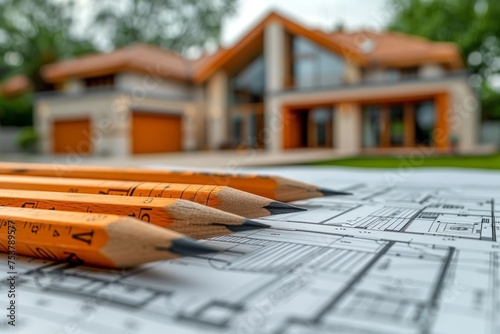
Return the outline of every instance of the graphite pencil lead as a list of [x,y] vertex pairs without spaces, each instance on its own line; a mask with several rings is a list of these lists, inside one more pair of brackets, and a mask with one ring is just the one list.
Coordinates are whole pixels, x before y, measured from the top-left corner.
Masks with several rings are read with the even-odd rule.
[[268,205],[264,207],[267,210],[273,215],[278,214],[293,213],[301,211],[307,211],[307,209],[302,208],[292,205],[276,201],[271,201]]
[[179,238],[171,242],[171,246],[167,248],[161,247],[155,247],[159,250],[164,250],[184,256],[199,256],[217,252],[220,250],[205,245],[191,238]]
[[243,225],[248,226],[253,226],[261,228],[268,228],[272,226],[262,223],[253,220],[247,219],[245,219],[243,223]]
[[243,225],[224,225],[224,227],[228,229],[230,231],[235,233],[238,232],[250,231],[255,230],[259,230],[264,228],[268,228],[271,226],[262,227],[264,226],[260,226],[241,224]]
[[352,195],[352,193],[348,192],[340,191],[336,191],[324,188],[319,188],[318,191],[322,193],[325,196],[345,195]]

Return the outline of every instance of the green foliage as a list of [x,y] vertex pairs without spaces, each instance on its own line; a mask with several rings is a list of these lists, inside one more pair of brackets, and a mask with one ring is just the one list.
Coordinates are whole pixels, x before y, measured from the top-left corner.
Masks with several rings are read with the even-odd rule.
[[32,96],[29,94],[25,94],[11,98],[4,98],[0,97],[0,126],[31,126],[33,122],[32,111]]
[[3,65],[9,69],[8,74],[24,74],[32,80],[35,91],[45,90],[52,87],[41,79],[40,70],[42,66],[60,59],[80,54],[94,50],[93,43],[87,39],[78,37],[73,31],[77,15],[73,1],[35,0],[0,0],[0,12],[2,16],[0,23],[0,49]]
[[201,50],[215,46],[219,44],[221,25],[223,18],[235,12],[236,0],[221,0],[209,1],[187,0],[180,1],[176,0],[124,0],[119,2],[115,1],[104,1],[100,3],[96,19],[95,30],[108,35],[113,46],[124,46],[136,42],[141,42],[154,44],[180,52],[184,52],[194,48]]
[[451,41],[456,43],[461,51],[464,62],[471,73],[475,74],[470,81],[471,85],[479,92],[484,116],[488,118],[500,117],[500,111],[497,103],[500,99],[500,93],[491,87],[491,83],[500,81],[500,30],[500,0],[392,0],[390,7],[394,14],[393,18],[389,25],[389,29],[420,36],[437,41]]
[[38,136],[33,127],[24,127],[20,132],[17,141],[18,146],[23,150],[32,152],[35,151],[37,142],[38,140]]
[[[417,159],[413,160],[404,159],[400,157],[363,157],[333,160],[310,163],[309,165],[326,166],[360,167],[367,168],[391,168],[407,170],[409,168],[434,167],[448,167],[471,168],[496,169],[500,169],[500,154],[494,154],[496,155],[480,156],[428,156],[421,160],[417,154]],[[417,164],[411,162],[416,160],[420,163]]]

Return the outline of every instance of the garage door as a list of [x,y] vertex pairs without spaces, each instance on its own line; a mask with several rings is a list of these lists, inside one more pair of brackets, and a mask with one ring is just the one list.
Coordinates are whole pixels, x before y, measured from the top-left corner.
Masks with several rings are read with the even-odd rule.
[[89,154],[92,152],[91,131],[91,123],[89,118],[84,119],[68,120],[58,120],[53,122],[53,153],[68,153]]
[[151,153],[174,152],[182,150],[182,115],[153,113],[137,112],[133,112],[132,117],[132,150],[134,154],[143,153]]

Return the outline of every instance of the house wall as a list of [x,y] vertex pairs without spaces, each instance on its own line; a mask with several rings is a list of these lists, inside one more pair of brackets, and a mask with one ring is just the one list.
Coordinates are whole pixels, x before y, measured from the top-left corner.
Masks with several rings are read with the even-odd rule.
[[[122,156],[128,154],[129,138],[127,134],[128,126],[128,110],[126,104],[118,102],[121,98],[120,94],[107,94],[93,95],[91,99],[85,95],[80,95],[72,97],[68,97],[63,96],[47,98],[38,98],[35,103],[35,126],[40,136],[40,148],[41,152],[48,154],[52,153],[53,143],[53,124],[55,120],[71,120],[76,119],[89,118],[93,129],[92,133],[87,136],[89,141],[93,142],[93,153],[97,155],[109,155]],[[77,156],[82,152],[71,152]]]
[[442,66],[438,64],[428,64],[421,66],[418,73],[419,77],[427,79],[436,78],[443,76],[446,72]]
[[480,119],[480,104],[471,89],[464,80],[453,82],[450,86],[450,94],[449,119],[450,133],[452,137],[458,138],[458,149],[465,151],[469,151],[477,145],[479,137]]
[[18,152],[22,149],[18,145],[18,139],[21,132],[22,128],[18,127],[4,127],[0,126],[0,153],[9,153]]
[[[459,150],[468,150],[477,144],[477,134],[480,114],[477,100],[467,84],[465,78],[450,78],[432,82],[405,81],[394,84],[352,87],[348,86],[334,90],[314,91],[289,91],[273,96],[272,101],[278,109],[283,110],[292,107],[308,107],[320,105],[337,105],[335,116],[334,132],[336,149],[353,153],[360,151],[362,143],[362,136],[360,103],[369,101],[386,100],[390,97],[395,101],[412,97],[448,96],[446,100],[441,99],[440,103],[447,103],[448,119],[444,120],[443,126],[448,128],[450,139],[453,134],[460,138],[458,145]],[[284,136],[282,130],[278,128],[280,137]]]
[[[129,95],[117,92],[100,92],[75,95],[61,95],[46,97],[39,97],[35,102],[35,116],[34,123],[37,131],[40,135],[40,151],[46,154],[52,153],[53,144],[52,139],[53,124],[55,120],[67,120],[89,118],[92,126],[92,133],[88,134],[88,140],[93,143],[93,154],[98,155],[125,156],[131,154],[131,111],[135,110],[140,111],[166,113],[179,113],[183,115],[183,150],[193,150],[199,147],[196,134],[196,105],[192,102],[151,98],[135,99]],[[82,152],[71,152],[77,156]]]
[[343,81],[347,84],[354,84],[358,83],[362,81],[362,74],[360,68],[355,65],[349,62],[348,61],[345,65],[345,70],[343,78]]
[[139,98],[144,97],[148,97],[162,95],[170,98],[189,99],[193,99],[194,92],[194,88],[192,84],[187,83],[176,80],[170,80],[151,76],[155,73],[149,74],[141,74],[129,72],[116,74],[115,81],[115,85],[119,90],[130,92]]

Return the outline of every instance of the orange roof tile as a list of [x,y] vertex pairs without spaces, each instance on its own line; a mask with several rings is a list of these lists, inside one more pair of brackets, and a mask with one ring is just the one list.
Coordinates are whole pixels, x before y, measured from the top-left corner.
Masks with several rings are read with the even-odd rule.
[[127,47],[121,48],[109,53],[102,53],[92,54],[70,59],[47,65],[42,70],[42,74],[45,79],[50,82],[56,82],[71,77],[85,77],[109,74],[124,71],[131,71],[149,74],[160,77],[187,80],[191,80],[192,65],[192,61],[187,59],[176,53],[156,46],[143,44],[134,44]]
[[433,42],[419,37],[390,32],[377,33],[373,32],[342,32],[326,33],[322,31],[309,29],[275,12],[271,12],[233,46],[227,49],[221,49],[212,54],[193,61],[173,52],[155,46],[140,44],[136,44],[107,53],[94,54],[62,61],[45,66],[42,73],[45,79],[50,82],[55,82],[74,77],[87,77],[115,73],[123,71],[134,71],[143,73],[154,74],[160,77],[171,78],[189,81],[202,82],[219,69],[223,67],[235,57],[246,53],[249,47],[254,47],[255,40],[262,39],[264,28],[267,24],[275,20],[280,22],[288,33],[302,35],[362,66],[379,65],[379,66],[396,67],[412,66],[424,63],[441,63],[453,68],[462,68],[463,64],[458,50],[455,44]]
[[6,80],[0,84],[0,95],[10,97],[18,95],[23,93],[27,91],[31,88],[31,82],[26,76],[22,75],[16,75]]
[[413,36],[395,32],[375,32],[360,31],[356,32],[335,32],[327,35],[333,42],[340,43],[344,43],[358,49],[358,51],[363,53],[370,59],[370,63],[382,66],[412,66],[424,63],[441,63],[447,65],[452,68],[462,68],[463,66],[459,50],[454,43],[434,42],[421,37]]

